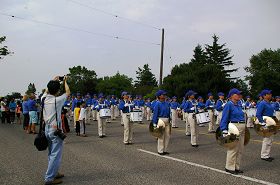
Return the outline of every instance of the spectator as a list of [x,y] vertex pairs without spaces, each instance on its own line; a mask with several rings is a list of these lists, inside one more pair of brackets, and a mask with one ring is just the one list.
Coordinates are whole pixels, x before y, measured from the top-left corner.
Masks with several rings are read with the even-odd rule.
[[2,115],[1,120],[2,124],[5,124],[6,119],[8,123],[9,123],[8,115],[9,117],[8,113],[8,109],[6,100],[3,98],[1,100],[1,111]]
[[14,98],[12,98],[9,104],[9,108],[10,112],[9,115],[10,113],[10,118],[11,124],[14,124],[15,122],[15,116],[16,108],[17,106],[15,101]]
[[63,106],[66,99],[70,94],[70,90],[68,86],[66,81],[67,77],[64,77],[64,84],[66,93],[60,96],[59,95],[60,85],[59,81],[59,77],[55,77],[54,79],[49,82],[47,86],[48,88],[45,92],[42,98],[46,97],[45,98],[44,103],[43,117],[45,124],[45,133],[49,143],[48,163],[48,167],[45,176],[45,185],[59,184],[62,183],[61,178],[65,176],[58,172],[60,165],[62,156],[63,141],[59,134],[55,134],[58,130],[62,132],[61,117],[61,111]]
[[22,111],[24,119],[23,120],[23,129],[26,130],[27,130],[29,123],[29,116],[28,101],[28,96],[26,95],[24,95],[22,101],[23,99],[22,107]]
[[17,101],[16,110],[17,124],[21,124],[21,120],[22,106],[20,101]]
[[31,133],[36,134],[36,130],[35,126],[38,122],[37,110],[36,99],[35,95],[32,93],[30,96],[30,98],[28,102],[29,118],[29,123],[27,131],[28,135],[29,134]]

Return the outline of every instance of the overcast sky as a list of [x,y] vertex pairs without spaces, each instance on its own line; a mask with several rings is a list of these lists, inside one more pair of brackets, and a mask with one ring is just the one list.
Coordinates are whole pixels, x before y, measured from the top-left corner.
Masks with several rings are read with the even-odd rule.
[[[220,37],[220,43],[227,43],[227,47],[231,49],[236,65],[240,70],[234,75],[243,77],[246,73],[242,68],[249,64],[250,57],[265,48],[278,49],[280,42],[279,32],[280,28],[280,0],[234,0],[230,1],[220,0],[128,0],[74,0],[86,5],[137,21],[161,28],[165,28],[166,32],[164,71],[165,76],[169,74],[171,69],[174,65],[191,61],[194,47],[198,44],[211,44],[214,32]],[[79,65],[95,70],[99,77],[113,75],[118,71],[134,78],[138,67],[148,63],[157,77],[159,76],[160,46],[110,38],[77,31],[44,25],[0,15],[0,36],[7,36],[7,42],[4,43],[15,53],[0,60],[0,96],[14,91],[25,92],[30,81],[34,82],[38,90],[42,89],[51,78],[56,75],[63,75],[68,73],[68,68]],[[0,12],[14,15],[20,17],[89,31],[93,33],[99,33],[155,43],[161,43],[161,31],[112,16],[79,5],[69,0],[0,0]]]

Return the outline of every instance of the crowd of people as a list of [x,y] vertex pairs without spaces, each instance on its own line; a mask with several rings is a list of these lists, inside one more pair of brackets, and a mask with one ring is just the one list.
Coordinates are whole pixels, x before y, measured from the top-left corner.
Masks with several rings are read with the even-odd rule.
[[[120,125],[124,126],[124,131],[123,144],[128,145],[133,144],[133,134],[132,129],[134,121],[131,119],[132,113],[136,110],[141,113],[142,118],[150,122],[155,129],[160,127],[165,128],[162,136],[156,139],[158,143],[157,150],[159,155],[168,155],[168,145],[170,138],[171,128],[178,129],[178,119],[180,118],[185,122],[186,136],[190,136],[190,144],[194,147],[199,147],[199,126],[208,126],[208,133],[216,133],[216,128],[219,127],[224,137],[228,136],[228,124],[231,123],[235,125],[240,133],[239,143],[235,148],[228,149],[225,170],[230,173],[237,174],[244,172],[239,168],[244,147],[244,140],[245,128],[253,128],[256,123],[266,128],[266,121],[263,116],[280,119],[280,96],[272,97],[272,92],[269,90],[263,90],[258,97],[258,101],[254,101],[250,96],[246,96],[246,100],[243,99],[242,92],[237,89],[231,89],[226,97],[222,91],[217,94],[218,99],[215,101],[214,96],[211,92],[207,94],[208,99],[206,101],[193,90],[189,90],[185,95],[181,103],[178,102],[176,96],[169,98],[164,90],[157,91],[153,100],[149,98],[143,99],[141,95],[133,96],[126,92],[122,92],[120,98],[114,95],[106,96],[102,93],[92,95],[89,93],[83,96],[79,93],[70,95],[70,90],[64,78],[64,83],[66,91],[63,95],[59,92],[60,86],[59,78],[57,77],[48,83],[48,87],[45,92],[36,99],[35,94],[28,95],[23,96],[22,100],[18,100],[1,98],[1,117],[2,123],[15,123],[15,115],[17,119],[19,125],[23,116],[23,129],[29,134],[36,134],[36,125],[38,125],[42,102],[44,102],[43,114],[43,118],[45,125],[45,132],[50,144],[49,160],[48,169],[45,176],[46,184],[54,184],[61,183],[62,174],[58,173],[62,152],[63,138],[55,132],[60,129],[64,133],[69,133],[72,126],[78,136],[86,137],[86,125],[91,124],[92,121],[97,121],[98,125],[97,133],[100,138],[106,137],[106,124],[119,117],[121,118]],[[273,136],[263,138],[261,155],[261,159],[270,162],[274,159],[270,155],[273,138]],[[200,123],[195,115],[206,111],[209,120],[205,123]],[[143,124],[142,119],[136,123]],[[111,113],[107,115],[106,111]],[[256,118],[255,123],[253,118]]]

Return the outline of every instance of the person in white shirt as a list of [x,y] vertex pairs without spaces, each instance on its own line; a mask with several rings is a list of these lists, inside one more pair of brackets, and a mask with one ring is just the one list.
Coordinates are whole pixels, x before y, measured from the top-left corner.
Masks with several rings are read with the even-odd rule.
[[42,97],[42,101],[44,104],[43,114],[43,118],[45,123],[45,134],[49,143],[48,162],[48,167],[45,176],[45,185],[49,185],[62,183],[61,178],[65,176],[58,172],[61,162],[62,158],[63,138],[56,134],[58,130],[62,131],[61,112],[63,106],[67,98],[70,94],[70,90],[68,85],[66,81],[68,77],[64,77],[63,81],[65,90],[66,92],[59,97],[60,91],[60,84],[59,79],[61,78],[57,76],[52,80],[48,83],[46,91]]
[[80,112],[79,118],[80,126],[80,133],[82,133],[81,135],[82,137],[86,137],[87,136],[85,132],[86,127],[85,124],[86,114],[86,110],[85,106],[86,108],[86,103],[84,102],[82,102]]

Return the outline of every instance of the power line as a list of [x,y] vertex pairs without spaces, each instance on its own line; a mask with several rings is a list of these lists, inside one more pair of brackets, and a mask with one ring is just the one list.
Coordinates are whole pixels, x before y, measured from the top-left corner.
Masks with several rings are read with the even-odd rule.
[[85,30],[78,28],[72,27],[56,24],[40,21],[39,20],[29,19],[13,15],[1,12],[0,11],[0,15],[14,18],[18,19],[35,23],[40,24],[48,25],[49,26],[62,28],[68,30],[79,32],[83,32],[85,33],[94,35],[99,36],[116,39],[119,40],[123,40],[131,42],[135,42],[144,44],[155,45],[160,45],[160,44],[152,42],[139,40],[132,39],[123,37],[110,35],[108,34],[92,32],[87,30]]
[[85,7],[98,12],[111,16],[114,16],[112,17],[117,18],[125,20],[131,22],[135,24],[138,24],[143,26],[152,28],[157,30],[161,30],[162,29],[155,26],[147,24],[142,22],[136,21],[132,19],[120,16],[116,14],[114,14],[110,12],[105,11],[91,6],[85,4],[72,0],[68,0],[68,1],[78,5],[81,6]]

